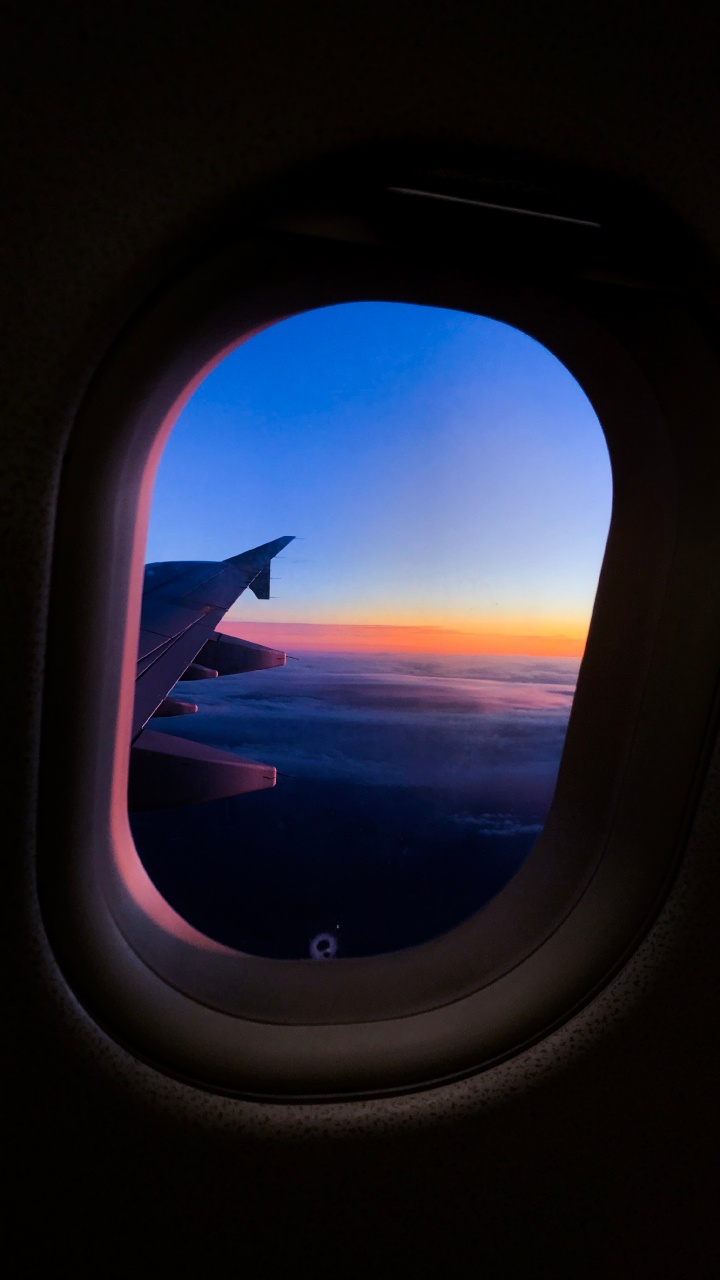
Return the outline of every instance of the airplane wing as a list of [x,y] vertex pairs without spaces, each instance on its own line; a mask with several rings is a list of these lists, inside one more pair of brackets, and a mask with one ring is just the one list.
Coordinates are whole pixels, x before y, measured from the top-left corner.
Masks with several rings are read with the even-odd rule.
[[[213,640],[216,627],[231,606],[248,586],[261,599],[269,598],[270,562],[293,538],[286,536],[221,562],[170,562],[146,565],[138,653],[133,724],[134,741],[173,686],[184,676],[208,641]],[[188,673],[202,679],[203,670]]]
[[269,598],[271,560],[294,539],[287,535],[220,562],[169,562],[146,565],[136,677],[129,796],[130,809],[165,807],[172,804],[193,803],[275,784],[275,769],[186,740],[144,728],[152,717],[185,714],[198,710],[195,704],[166,696],[178,681],[199,679],[285,664],[285,653],[217,632],[219,622],[239,596],[248,586],[260,600]]

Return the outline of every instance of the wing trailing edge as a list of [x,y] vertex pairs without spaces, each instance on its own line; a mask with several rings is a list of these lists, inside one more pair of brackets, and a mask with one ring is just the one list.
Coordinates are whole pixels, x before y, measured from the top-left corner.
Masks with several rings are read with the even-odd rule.
[[244,759],[231,753],[162,732],[145,729],[131,750],[128,800],[130,811],[150,810],[211,801],[275,786],[277,770],[272,766]]

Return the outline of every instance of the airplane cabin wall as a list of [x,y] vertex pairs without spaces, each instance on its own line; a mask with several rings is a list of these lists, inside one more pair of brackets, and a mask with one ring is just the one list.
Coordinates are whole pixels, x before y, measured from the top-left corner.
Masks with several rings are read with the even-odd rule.
[[2,1157],[21,1231],[22,1275],[203,1274],[318,1270],[352,1275],[424,1273],[431,1264],[493,1276],[705,1276],[718,1260],[713,1158],[717,1143],[720,761],[711,769],[682,871],[656,924],[624,971],[587,1009],[527,1053],[469,1080],[397,1099],[310,1106],[258,1105],[203,1093],[143,1066],[95,1026],[64,984],[43,936],[33,885],[34,798],[54,507],[64,447],[76,408],[103,353],[134,309],[186,258],[242,216],[268,187],[329,156],[373,144],[444,144],[568,165],[600,178],[628,183],[666,207],[690,233],[706,266],[707,306],[714,307],[720,246],[718,11],[709,5],[620,3],[468,4],[453,0],[228,4],[176,0],[173,5],[108,0],[101,6],[12,2],[3,14],[2,70],[7,172],[2,205],[4,442],[0,509],[5,657],[3,696],[4,779],[5,1037],[12,1075],[4,1096],[16,1136]]

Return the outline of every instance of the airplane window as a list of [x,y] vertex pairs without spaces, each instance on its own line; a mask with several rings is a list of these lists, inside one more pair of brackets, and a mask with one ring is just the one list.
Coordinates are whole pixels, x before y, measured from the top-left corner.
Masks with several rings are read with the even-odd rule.
[[507,324],[463,312],[398,303],[359,302],[323,307],[275,324],[236,349],[201,383],[181,415],[161,459],[151,514],[138,660],[129,803],[132,832],[141,861],[163,897],[188,923],[220,943],[257,956],[328,961],[398,951],[440,936],[476,912],[509,882],[538,838],[550,808],[609,525],[611,498],[610,464],[602,430],[587,398],[567,369],[538,342]]

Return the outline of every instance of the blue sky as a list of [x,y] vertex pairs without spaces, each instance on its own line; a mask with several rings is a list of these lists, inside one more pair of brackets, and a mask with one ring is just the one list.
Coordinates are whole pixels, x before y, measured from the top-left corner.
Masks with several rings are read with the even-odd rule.
[[438,626],[473,631],[581,631],[587,626],[609,522],[612,486],[607,451],[594,411],[573,377],[544,347],[517,330],[487,318],[429,307],[365,302],[322,308],[280,323],[235,350],[199,387],[178,421],[159,465],[146,559],[220,559],[288,532],[299,537],[277,560],[273,600],[259,603],[246,592],[229,617],[266,622],[371,623]]

